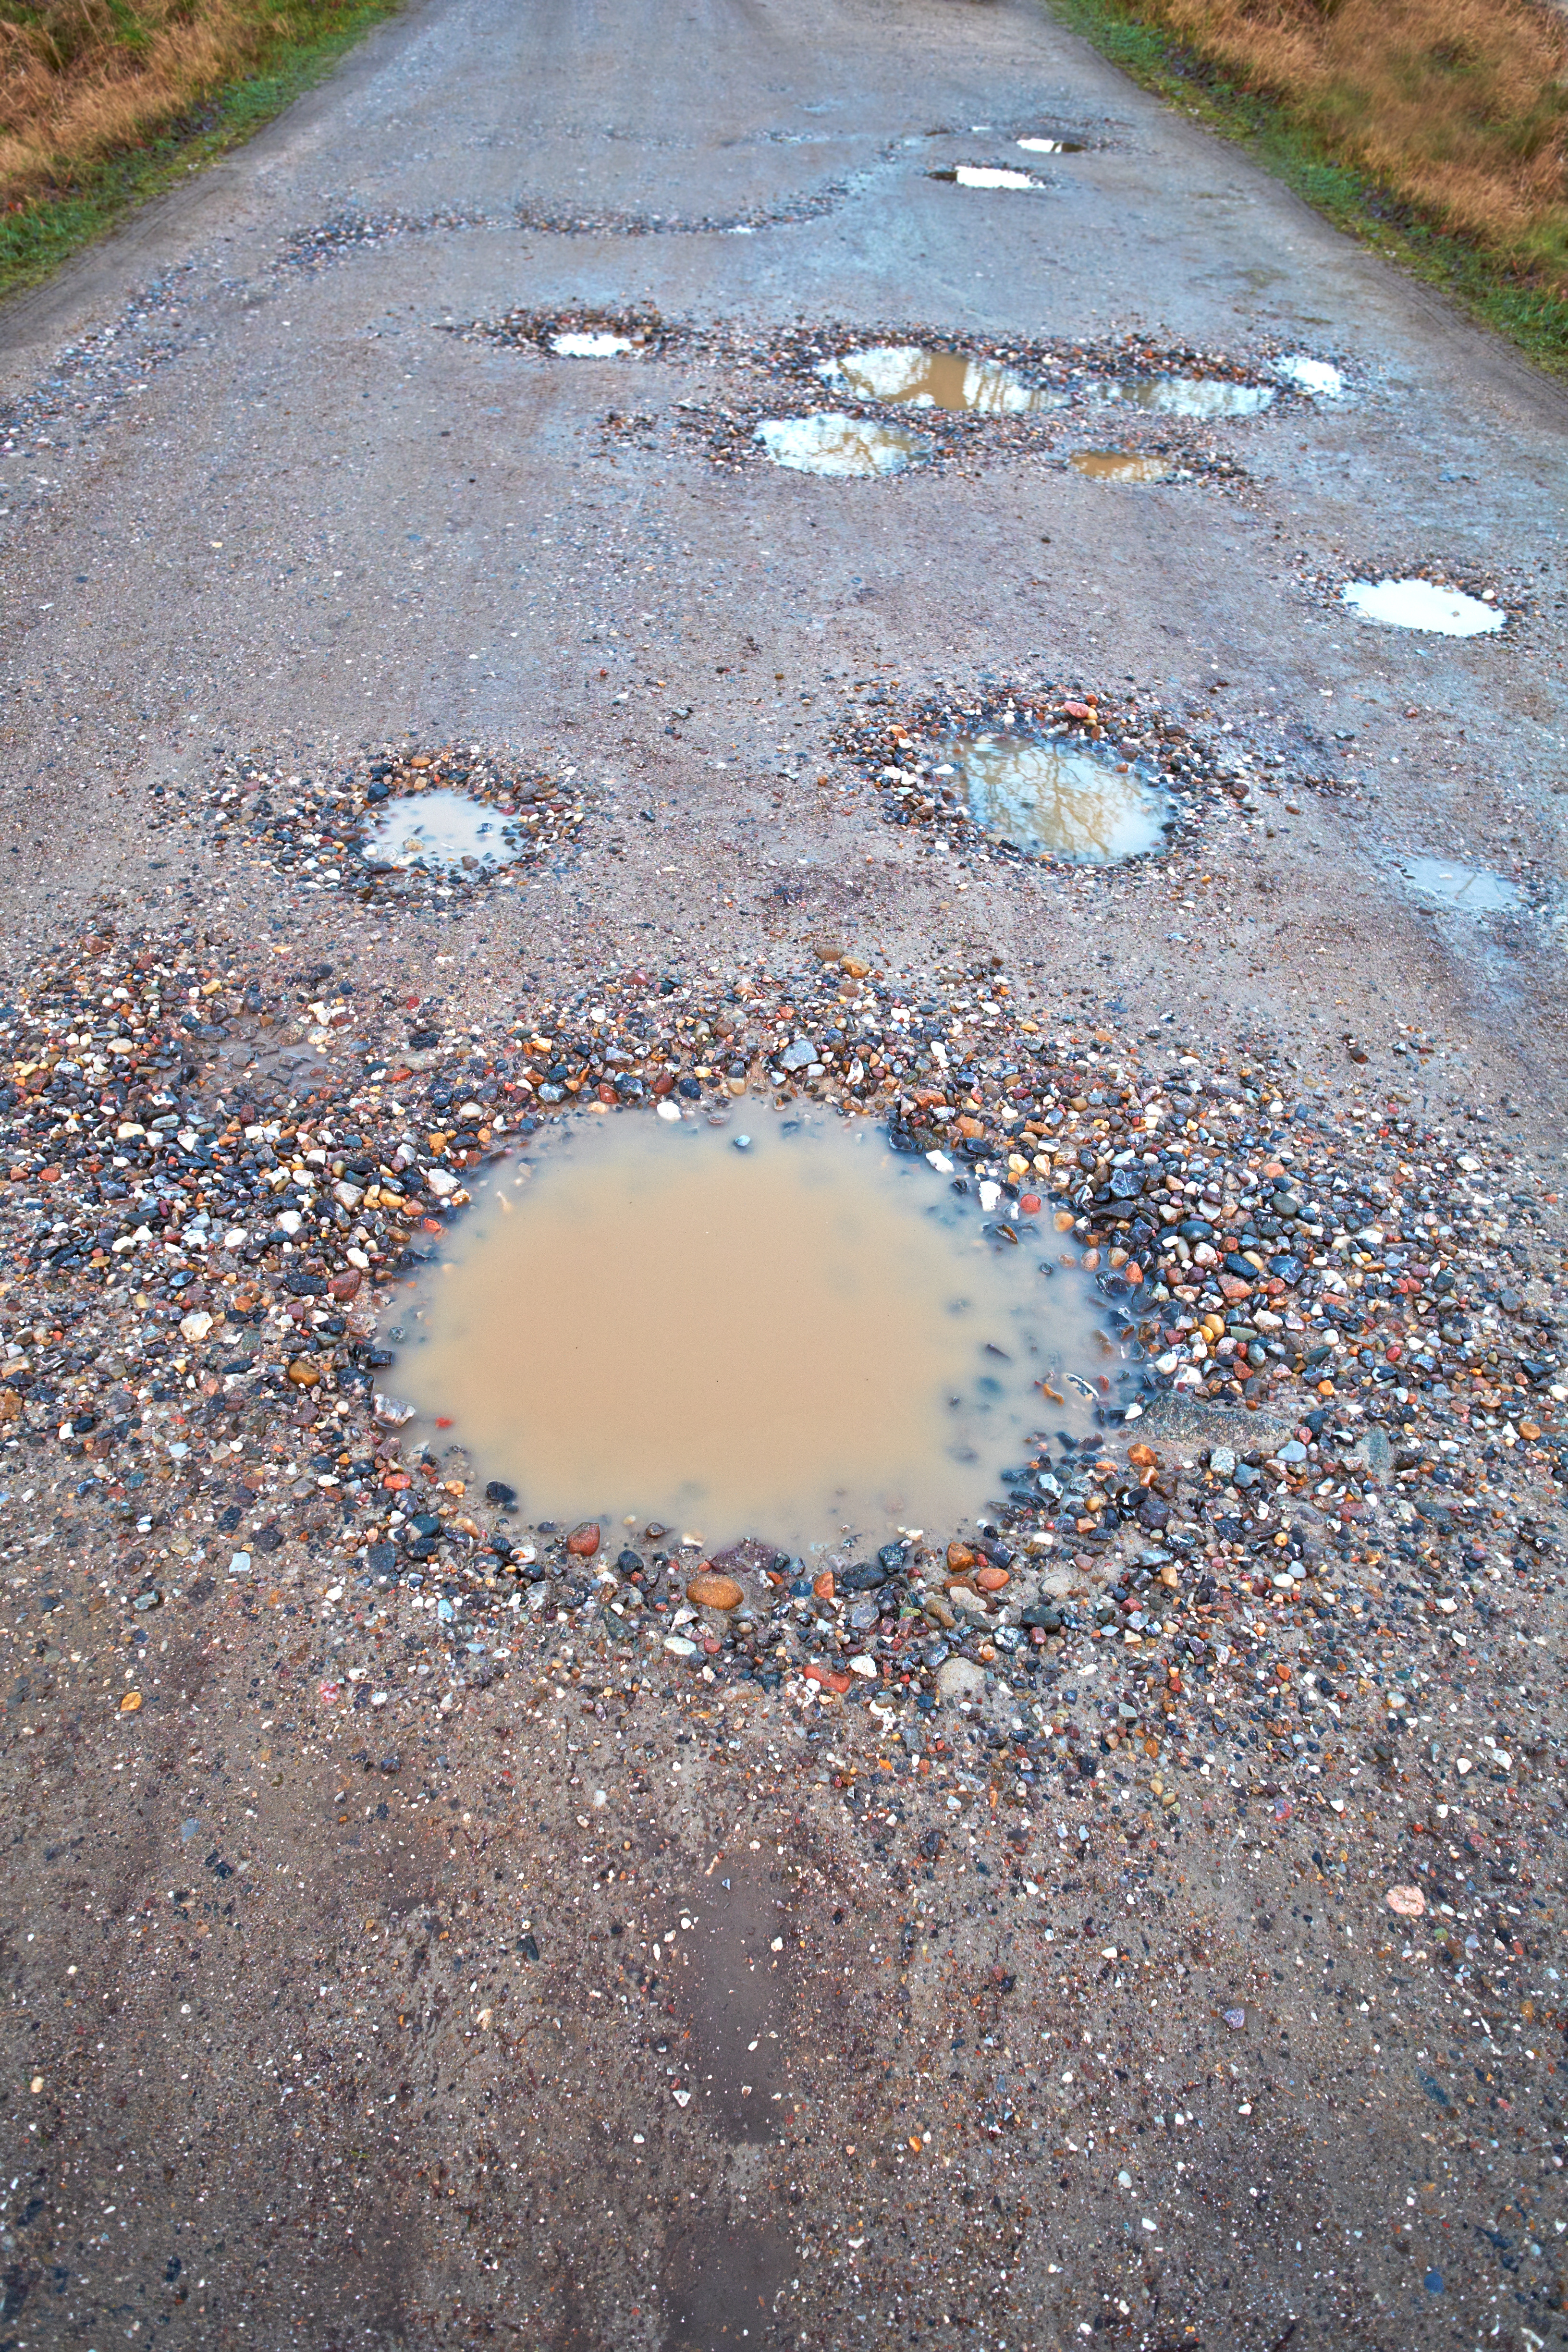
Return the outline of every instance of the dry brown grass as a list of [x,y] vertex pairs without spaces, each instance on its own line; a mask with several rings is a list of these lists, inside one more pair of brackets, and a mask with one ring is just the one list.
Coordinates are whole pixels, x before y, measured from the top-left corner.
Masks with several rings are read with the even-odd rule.
[[84,167],[134,147],[255,65],[280,37],[297,37],[299,7],[286,13],[263,0],[0,0],[0,206],[9,207],[72,185]]
[[1568,21],[1529,0],[1133,0],[1134,14],[1169,33],[1247,89],[1279,100],[1334,152],[1440,228],[1473,240],[1563,289],[1568,280]]

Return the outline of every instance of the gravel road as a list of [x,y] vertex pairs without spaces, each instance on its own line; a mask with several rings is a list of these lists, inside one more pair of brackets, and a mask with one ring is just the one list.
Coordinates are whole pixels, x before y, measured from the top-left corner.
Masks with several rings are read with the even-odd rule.
[[[541,2345],[569,2352],[900,2346],[1321,2351],[1566,2345],[1563,2196],[1563,394],[1015,0],[692,0],[671,11],[453,0],[410,8],[268,131],[5,310],[1,365],[0,1411],[5,2168],[0,2347]],[[978,1235],[1087,1264],[1140,1370],[1082,1458],[1049,1442],[967,1528],[858,1531],[805,1564],[757,1529],[687,1599],[704,1549],[581,1500],[583,1528],[532,1526],[450,1437],[380,1395],[405,1282],[489,1164],[574,1118],[731,1117],[748,1097],[872,1121],[973,1201]],[[1116,867],[1034,858],[988,841],[940,788],[943,746],[964,728],[1019,732],[1145,776],[1174,812],[1156,852]],[[366,820],[441,779],[513,829],[513,864],[378,877],[358,856]],[[909,343],[1006,366],[1040,401],[998,415],[849,397],[845,356]],[[921,445],[885,478],[826,478],[771,462],[757,428],[847,406]],[[1421,578],[1506,619],[1464,638],[1361,618],[1344,589]],[[1247,392],[1256,414],[1181,415],[1148,389],[1170,379]],[[1099,479],[1071,460],[1117,449],[1158,478]]]

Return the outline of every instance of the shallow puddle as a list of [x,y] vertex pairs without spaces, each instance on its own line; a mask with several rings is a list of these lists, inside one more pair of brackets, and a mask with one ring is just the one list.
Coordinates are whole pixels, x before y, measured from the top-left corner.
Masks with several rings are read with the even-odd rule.
[[1288,354],[1274,362],[1277,372],[1293,384],[1297,390],[1314,396],[1337,398],[1342,395],[1345,387],[1343,373],[1332,363],[1314,359],[1306,354]]
[[816,373],[852,396],[958,412],[967,411],[995,415],[1022,415],[1063,405],[1062,395],[1028,385],[1002,363],[912,346],[890,346],[856,352],[821,364]]
[[1225,379],[1198,379],[1177,377],[1159,377],[1104,384],[1100,395],[1108,400],[1116,400],[1152,413],[1207,421],[1257,415],[1271,404],[1277,395],[1272,386],[1242,383]]
[[1412,895],[1455,910],[1476,914],[1516,911],[1523,902],[1520,888],[1499,875],[1458,862],[1433,857],[1416,857],[1399,860],[1400,868]]
[[630,338],[606,331],[564,331],[552,335],[549,347],[555,355],[572,358],[601,358],[614,356],[632,351],[635,347]]
[[1084,142],[1044,137],[1021,137],[1015,142],[1021,151],[1041,153],[1078,153],[1085,152]]
[[1394,579],[1386,577],[1376,583],[1362,581],[1348,583],[1342,591],[1342,601],[1361,617],[1387,625],[1464,637],[1494,633],[1503,628],[1507,614],[1494,604],[1469,596],[1463,592],[1420,578]]
[[513,824],[489,806],[456,791],[440,789],[392,800],[362,846],[365,863],[378,867],[442,869],[510,864],[519,853]]
[[1074,469],[1091,479],[1139,483],[1155,482],[1167,478],[1173,469],[1169,460],[1131,452],[1080,450],[1070,453],[1068,461]]
[[947,744],[942,756],[959,771],[972,816],[993,836],[1027,850],[1084,863],[1111,863],[1143,855],[1162,845],[1173,808],[1168,795],[1133,767],[1122,768],[1089,751],[1005,734],[987,733]]
[[1027,172],[1004,167],[961,166],[933,170],[926,175],[934,180],[972,189],[1002,190],[1038,190],[1044,185]]
[[787,468],[829,477],[867,478],[890,475],[930,455],[931,444],[921,436],[838,413],[819,413],[802,418],[767,420],[758,426],[754,437],[773,461]]
[[[488,1179],[401,1316],[402,1346],[388,1382],[470,1450],[481,1475],[515,1487],[524,1517],[640,1515],[713,1546],[750,1533],[795,1547],[833,1541],[843,1526],[889,1535],[898,1525],[945,1531],[985,1510],[1037,1428],[1086,1435],[1120,1360],[1095,1326],[1099,1297],[1081,1272],[1037,1270],[1059,1251],[1048,1206],[1012,1222],[1005,1198],[961,1196],[924,1161],[894,1156],[880,1131],[794,1118],[752,1104],[743,1128],[627,1112],[584,1121]],[[1018,1249],[996,1246],[998,1216],[1024,1237]]]

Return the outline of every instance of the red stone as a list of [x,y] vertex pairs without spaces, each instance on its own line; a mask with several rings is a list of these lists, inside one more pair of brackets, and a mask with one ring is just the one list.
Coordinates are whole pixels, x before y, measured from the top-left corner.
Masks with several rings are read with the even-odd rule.
[[601,1537],[600,1528],[597,1523],[583,1523],[572,1530],[567,1538],[567,1549],[570,1555],[581,1558],[591,1558],[598,1551]]

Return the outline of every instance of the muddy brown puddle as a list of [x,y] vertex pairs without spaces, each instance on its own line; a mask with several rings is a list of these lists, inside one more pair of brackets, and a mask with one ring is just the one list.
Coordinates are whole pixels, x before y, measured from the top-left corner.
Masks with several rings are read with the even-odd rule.
[[710,1547],[752,1533],[794,1548],[826,1547],[846,1529],[951,1528],[986,1511],[1037,1428],[1087,1435],[1125,1367],[1092,1282],[1061,1255],[1047,1201],[1026,1210],[990,1184],[956,1195],[947,1175],[890,1151],[881,1132],[781,1115],[755,1104],[743,1129],[627,1112],[587,1119],[503,1165],[484,1185],[415,1288],[391,1335],[404,1343],[386,1384],[468,1449],[481,1475],[512,1486],[528,1518],[654,1517]]
[[856,351],[823,363],[816,372],[851,397],[954,412],[1005,415],[1031,414],[1065,405],[1064,394],[1026,383],[1011,369],[996,362],[910,345],[887,345]]
[[1173,469],[1169,459],[1126,451],[1082,449],[1069,453],[1068,464],[1077,471],[1090,479],[1134,483],[1150,483],[1166,479]]

